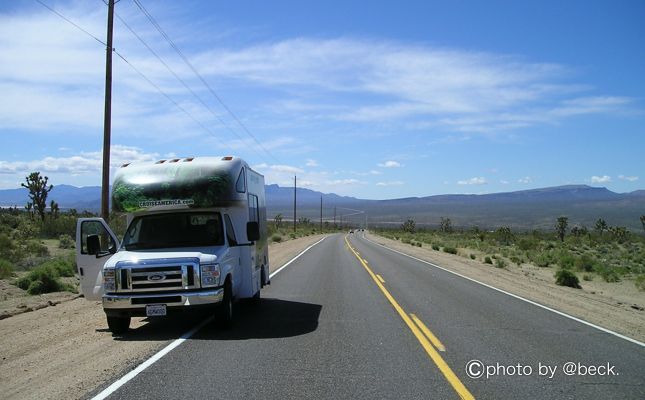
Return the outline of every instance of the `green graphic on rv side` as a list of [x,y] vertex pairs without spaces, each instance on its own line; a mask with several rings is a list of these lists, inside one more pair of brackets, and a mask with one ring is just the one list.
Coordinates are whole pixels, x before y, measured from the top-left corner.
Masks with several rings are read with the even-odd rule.
[[236,194],[229,171],[216,164],[190,163],[180,162],[154,165],[138,166],[130,166],[120,169],[116,175],[112,190],[112,209],[117,212],[134,212],[144,210],[151,207],[168,206],[187,206],[191,208],[204,208],[220,206],[235,199]]

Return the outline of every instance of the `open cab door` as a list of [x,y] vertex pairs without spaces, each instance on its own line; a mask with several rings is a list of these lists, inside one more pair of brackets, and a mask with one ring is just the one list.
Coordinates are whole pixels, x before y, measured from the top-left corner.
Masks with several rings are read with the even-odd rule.
[[103,267],[105,263],[117,250],[119,243],[116,237],[105,221],[101,218],[81,218],[77,220],[76,239],[76,262],[80,279],[80,283],[81,293],[89,300],[101,300],[103,294],[102,273]]

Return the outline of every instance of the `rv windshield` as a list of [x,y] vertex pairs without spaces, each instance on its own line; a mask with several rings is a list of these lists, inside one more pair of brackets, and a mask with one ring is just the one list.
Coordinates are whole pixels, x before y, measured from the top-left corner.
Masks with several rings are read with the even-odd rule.
[[224,244],[222,221],[220,213],[187,213],[168,213],[142,216],[135,218],[129,226],[124,236],[123,245],[126,250],[138,250],[162,248],[208,246],[216,246]]

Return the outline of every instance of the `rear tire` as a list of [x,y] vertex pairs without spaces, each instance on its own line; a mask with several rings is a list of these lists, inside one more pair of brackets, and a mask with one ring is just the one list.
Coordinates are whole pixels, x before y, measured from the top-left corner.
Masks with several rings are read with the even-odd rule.
[[233,309],[233,301],[232,290],[230,280],[227,280],[225,284],[224,291],[224,296],[222,301],[218,308],[216,317],[219,325],[224,328],[229,328],[232,324],[234,316]]
[[113,334],[122,334],[128,331],[131,320],[131,317],[123,317],[107,316],[108,327]]

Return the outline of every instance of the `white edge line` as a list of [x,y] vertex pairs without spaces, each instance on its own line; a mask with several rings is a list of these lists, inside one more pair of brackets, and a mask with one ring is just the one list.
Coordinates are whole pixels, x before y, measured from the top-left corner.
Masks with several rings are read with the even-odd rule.
[[645,343],[639,341],[616,332],[581,319],[557,310],[536,302],[506,291],[461,274],[450,270],[430,262],[410,255],[373,241],[363,235],[363,238],[367,241],[391,251],[405,256],[455,275],[494,290],[515,298],[552,312],[578,322],[628,341],[645,348]]
[[[175,340],[131,371],[116,381],[92,398],[92,400],[102,400],[108,397],[126,383],[135,377],[140,373],[152,365],[192,336],[203,327],[215,318],[212,316],[203,321],[191,330],[185,333],[179,338]],[[269,277],[271,278],[316,245],[324,240],[328,236],[326,236],[308,247],[274,272]]]

